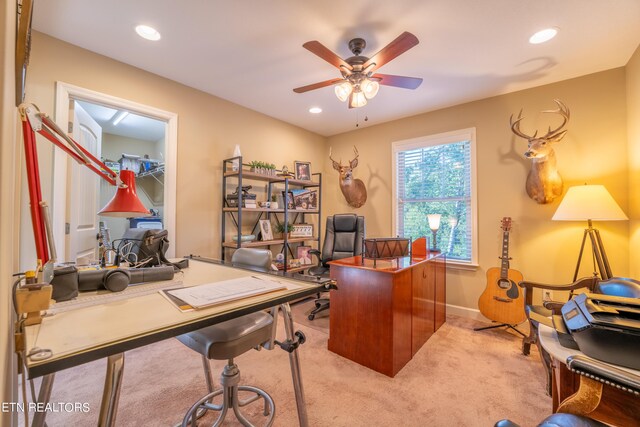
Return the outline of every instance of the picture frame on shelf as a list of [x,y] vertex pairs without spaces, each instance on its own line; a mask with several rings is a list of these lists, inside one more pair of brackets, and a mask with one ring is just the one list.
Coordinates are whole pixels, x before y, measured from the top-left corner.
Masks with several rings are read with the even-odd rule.
[[298,161],[294,161],[295,178],[296,180],[309,181],[311,180],[310,162]]
[[313,224],[308,224],[302,223],[304,224],[293,224],[293,229],[290,234],[291,237],[313,237]]
[[298,259],[301,265],[311,265],[312,261],[311,256],[309,252],[311,250],[311,246],[301,245],[297,247],[296,252],[297,259]]
[[292,190],[295,209],[306,210],[316,210],[318,207],[318,201],[317,190],[300,189],[298,190]]
[[295,206],[293,193],[294,192],[290,191],[286,194],[285,195],[285,191],[282,191],[282,195],[284,200],[286,200],[287,209],[290,210],[295,210]]
[[270,220],[265,219],[263,220],[259,220],[260,229],[261,233],[261,240],[264,241],[273,240],[273,233]]

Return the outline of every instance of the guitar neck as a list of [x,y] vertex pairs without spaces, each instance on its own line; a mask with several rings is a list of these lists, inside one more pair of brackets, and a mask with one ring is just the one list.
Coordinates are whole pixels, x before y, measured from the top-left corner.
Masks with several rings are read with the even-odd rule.
[[501,270],[500,275],[501,279],[508,279],[508,271],[510,266],[509,263],[509,234],[508,230],[503,232],[503,237],[501,263]]

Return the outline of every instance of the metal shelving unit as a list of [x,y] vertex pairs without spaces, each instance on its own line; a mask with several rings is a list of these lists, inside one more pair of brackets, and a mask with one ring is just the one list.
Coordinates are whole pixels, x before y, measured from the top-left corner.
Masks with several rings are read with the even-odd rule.
[[[282,246],[281,251],[284,255],[284,272],[302,271],[310,266],[288,268],[288,260],[295,257],[293,253],[293,248],[305,243],[313,243],[320,251],[320,240],[322,233],[322,218],[321,214],[322,204],[322,173],[313,173],[311,181],[307,181],[268,175],[252,172],[246,169],[250,165],[243,164],[241,156],[223,160],[222,201],[221,238],[222,259],[225,260],[227,250],[232,250],[244,247],[263,247]],[[274,191],[284,191],[285,195],[293,188],[307,189],[308,188],[318,188],[318,208],[309,210],[289,209],[285,198],[283,207],[277,209],[263,208],[243,208],[242,190],[238,192],[238,207],[229,207],[226,197],[230,179],[239,189],[249,181],[267,182],[267,200],[271,200]],[[301,224],[305,222],[305,215],[318,215],[317,226],[313,237],[299,237],[289,238],[285,232],[284,238],[265,241],[258,241],[242,242],[242,224],[249,218],[251,229],[257,235],[260,219],[275,219],[276,224],[281,223]],[[237,241],[226,241],[228,223],[235,228]],[[237,171],[232,170],[234,162],[240,165]]]

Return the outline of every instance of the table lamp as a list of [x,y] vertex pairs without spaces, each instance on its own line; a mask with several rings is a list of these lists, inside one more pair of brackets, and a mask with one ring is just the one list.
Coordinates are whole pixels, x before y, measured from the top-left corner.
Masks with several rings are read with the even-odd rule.
[[64,151],[75,160],[86,167],[111,184],[117,187],[116,193],[110,202],[100,211],[98,215],[127,217],[138,216],[150,216],[149,212],[138,198],[135,187],[135,175],[133,171],[124,170],[117,174],[64,132],[50,117],[40,111],[34,104],[21,104],[19,108],[22,124],[28,185],[30,202],[30,207],[37,257],[44,266],[50,259],[55,260],[55,247],[48,218],[48,205],[42,200],[35,132],[37,132]]
[[589,236],[591,243],[594,266],[594,275],[600,274],[601,279],[606,280],[613,276],[598,229],[593,228],[592,220],[605,221],[627,220],[628,218],[603,185],[586,185],[570,187],[551,219],[555,221],[587,221],[588,228],[584,230],[582,241],[573,280],[577,279],[587,236]]
[[429,227],[432,232],[432,243],[430,251],[433,252],[440,252],[436,245],[437,232],[440,226],[441,214],[428,214],[427,216]]

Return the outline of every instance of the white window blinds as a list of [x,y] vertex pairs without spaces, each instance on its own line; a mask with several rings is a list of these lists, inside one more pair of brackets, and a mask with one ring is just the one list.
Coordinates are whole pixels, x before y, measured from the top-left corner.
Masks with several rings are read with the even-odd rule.
[[442,140],[426,138],[421,143],[399,144],[395,146],[396,218],[396,233],[401,236],[415,239],[422,236],[428,236],[432,247],[432,234],[427,222],[427,214],[441,214],[440,228],[437,233],[436,247],[447,254],[448,259],[467,263],[474,262],[474,193],[474,180],[472,174],[475,169],[472,164],[472,138],[468,138],[466,134],[462,134],[457,138],[449,138],[442,144]]

